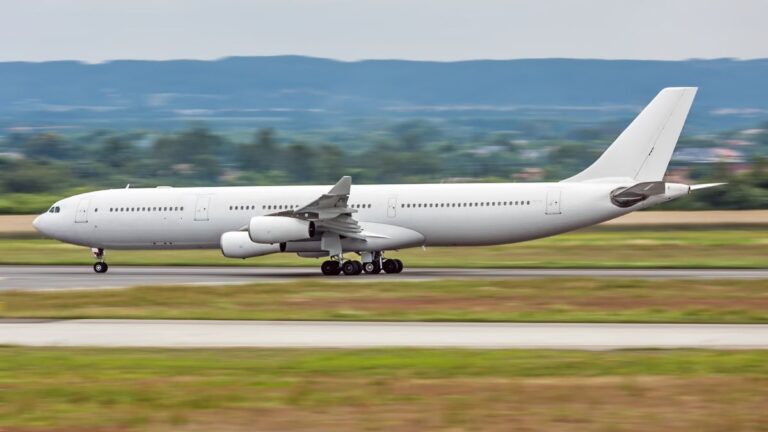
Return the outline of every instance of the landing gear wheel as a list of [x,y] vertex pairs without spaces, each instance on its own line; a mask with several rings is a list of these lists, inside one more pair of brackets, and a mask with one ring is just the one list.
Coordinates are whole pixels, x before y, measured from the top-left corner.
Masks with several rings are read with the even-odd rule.
[[386,259],[383,263],[383,269],[387,274],[397,273],[400,267],[394,259]]
[[321,268],[321,272],[325,275],[337,275],[341,273],[341,268],[339,262],[331,260],[327,260],[322,263]]
[[94,271],[97,273],[106,273],[108,269],[108,266],[106,262],[96,262],[93,266]]
[[397,269],[396,269],[395,273],[400,273],[403,271],[404,267],[404,265],[401,260],[397,259],[393,259],[397,265]]
[[382,269],[381,268],[378,262],[368,262],[363,264],[363,271],[368,274],[376,274],[380,273]]
[[342,270],[345,275],[358,275],[362,272],[363,268],[362,264],[357,261],[346,261],[342,266]]

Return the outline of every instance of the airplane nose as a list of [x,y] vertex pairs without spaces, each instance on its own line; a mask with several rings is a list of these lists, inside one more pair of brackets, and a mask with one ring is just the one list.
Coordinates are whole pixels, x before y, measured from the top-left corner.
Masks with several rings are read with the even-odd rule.
[[39,232],[42,234],[44,234],[44,232],[42,230],[42,215],[36,217],[32,223],[33,227]]

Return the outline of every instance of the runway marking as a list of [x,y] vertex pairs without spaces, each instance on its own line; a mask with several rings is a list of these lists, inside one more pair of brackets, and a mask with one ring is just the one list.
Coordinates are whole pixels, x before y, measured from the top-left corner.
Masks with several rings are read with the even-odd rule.
[[672,324],[598,324],[518,323],[328,322],[152,320],[72,320],[41,322],[0,320],[0,344],[31,346],[159,347],[198,348],[250,347],[255,348],[375,348],[398,347],[424,348],[521,349],[571,349],[582,350],[699,348],[710,349],[768,349],[768,325]]
[[413,268],[409,268],[400,274],[389,274],[329,277],[320,275],[318,269],[303,267],[180,267],[115,266],[106,274],[96,274],[87,266],[0,266],[0,290],[102,289],[107,288],[121,288],[142,285],[203,285],[207,284],[228,285],[263,282],[268,283],[283,281],[342,281],[347,284],[354,283],[481,279],[587,277],[661,279],[768,279],[768,269],[545,269]]

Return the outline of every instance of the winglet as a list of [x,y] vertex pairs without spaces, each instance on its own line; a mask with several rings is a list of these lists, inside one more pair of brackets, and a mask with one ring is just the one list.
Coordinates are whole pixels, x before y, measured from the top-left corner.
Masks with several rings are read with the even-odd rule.
[[691,185],[689,190],[693,191],[703,189],[725,185],[728,183],[712,183],[708,184]]
[[333,187],[328,193],[328,195],[350,195],[351,185],[352,181],[351,176],[343,176]]

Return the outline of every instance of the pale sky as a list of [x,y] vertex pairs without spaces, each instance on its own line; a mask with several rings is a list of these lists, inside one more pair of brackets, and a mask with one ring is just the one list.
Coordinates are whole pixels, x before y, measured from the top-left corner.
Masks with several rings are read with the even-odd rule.
[[36,61],[70,59],[97,62],[114,59],[212,59],[230,56],[253,56],[295,54],[349,60],[384,58],[434,60],[538,58],[547,57],[627,59],[768,58],[768,0],[343,0],[0,0],[0,61]]

